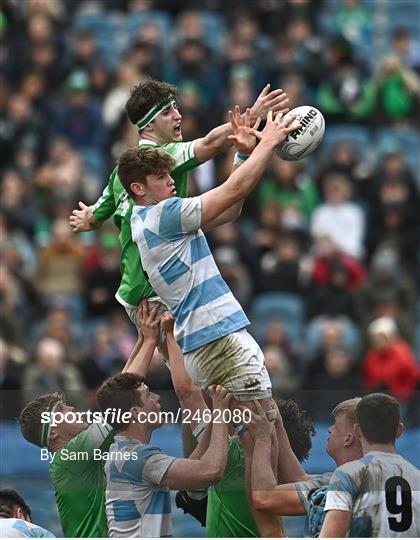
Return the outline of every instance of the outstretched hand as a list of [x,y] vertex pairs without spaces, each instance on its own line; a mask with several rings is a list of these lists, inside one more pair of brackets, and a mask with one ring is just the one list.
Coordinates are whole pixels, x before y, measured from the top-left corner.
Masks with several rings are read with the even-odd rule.
[[217,409],[222,410],[228,409],[232,398],[232,396],[227,389],[220,385],[215,384],[208,387],[209,394],[211,395],[213,402],[213,410]]
[[263,409],[261,405],[258,400],[254,400],[253,407],[249,407],[250,420],[245,424],[248,431],[254,440],[261,437],[270,437],[273,429],[273,425],[269,422]]
[[78,202],[80,210],[77,209],[73,210],[72,214],[69,218],[69,224],[72,229],[75,233],[88,231],[96,229],[101,226],[101,222],[96,221],[93,216],[93,206],[88,206],[81,201]]
[[165,333],[166,335],[171,334],[173,333],[175,320],[171,313],[169,311],[165,311],[162,315],[160,320],[161,328]]
[[228,140],[232,141],[238,153],[245,155],[250,155],[256,145],[256,131],[261,123],[261,118],[257,118],[251,129],[251,112],[248,107],[245,114],[241,115],[239,106],[236,105],[233,112],[229,109],[229,119],[233,129],[233,135],[228,136]]
[[262,141],[266,141],[276,147],[286,138],[288,134],[301,128],[301,125],[297,119],[297,114],[291,114],[285,117],[281,111],[273,118],[273,111],[268,111],[266,125],[262,131],[255,131],[254,133],[257,138]]
[[143,300],[139,306],[138,315],[139,326],[140,326],[144,339],[152,339],[157,342],[159,338],[160,330],[160,316],[157,315],[161,304],[157,302],[149,312],[149,309],[147,300]]
[[270,84],[267,84],[261,92],[251,109],[251,120],[260,117],[265,120],[269,111],[273,111],[275,113],[280,113],[285,114],[290,110],[287,107],[289,100],[286,93],[281,89],[277,89],[270,92]]

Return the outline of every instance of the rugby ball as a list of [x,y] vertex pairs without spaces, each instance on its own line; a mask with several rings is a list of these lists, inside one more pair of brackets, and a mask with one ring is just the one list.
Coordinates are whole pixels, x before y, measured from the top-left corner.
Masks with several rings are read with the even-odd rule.
[[306,157],[314,151],[319,145],[323,137],[325,129],[325,121],[321,112],[313,106],[300,106],[288,112],[285,116],[285,118],[293,114],[297,114],[297,119],[301,125],[301,128],[289,134],[286,138],[276,149],[277,154],[282,160],[295,161],[300,160]]

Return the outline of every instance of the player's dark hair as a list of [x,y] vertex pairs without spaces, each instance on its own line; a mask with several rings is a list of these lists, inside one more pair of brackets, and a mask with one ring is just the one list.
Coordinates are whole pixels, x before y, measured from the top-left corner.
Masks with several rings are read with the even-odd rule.
[[361,399],[356,408],[356,421],[360,428],[364,438],[371,444],[385,444],[394,443],[397,436],[397,432],[400,421],[400,406],[398,401],[394,398],[386,394],[380,393],[375,393],[366,396]]
[[0,518],[12,518],[17,508],[21,507],[25,515],[26,520],[31,521],[31,509],[24,500],[15,490],[11,489],[0,489]]
[[131,420],[122,421],[122,414],[130,411],[131,407],[142,405],[139,393],[137,390],[144,382],[144,377],[134,373],[121,373],[107,379],[101,386],[97,392],[96,398],[99,407],[104,415],[107,409],[113,409],[120,411],[119,416],[115,415],[116,422],[112,421],[112,414],[107,418],[107,422],[111,425],[116,432],[126,429]]
[[155,80],[146,80],[141,82],[136,86],[132,88],[130,96],[126,104],[125,108],[131,123],[135,125],[151,108],[159,104],[167,98],[177,96],[177,90],[176,86],[163,82]]
[[120,158],[118,164],[118,176],[126,191],[133,198],[137,197],[130,187],[133,182],[140,182],[145,183],[146,177],[150,174],[158,174],[162,172],[171,171],[175,164],[175,160],[170,155],[155,148],[150,148],[134,147],[125,151]]
[[308,458],[312,445],[312,438],[315,434],[314,426],[312,421],[305,410],[302,411],[294,400],[289,399],[287,400],[276,400],[281,415],[283,420],[283,424],[289,440],[292,450],[300,462]]
[[20,415],[19,420],[20,429],[23,436],[27,441],[38,446],[42,447],[41,436],[42,429],[41,416],[43,412],[47,411],[49,407],[53,402],[62,401],[66,401],[65,393],[60,391],[55,393],[46,394],[31,402],[23,409]]

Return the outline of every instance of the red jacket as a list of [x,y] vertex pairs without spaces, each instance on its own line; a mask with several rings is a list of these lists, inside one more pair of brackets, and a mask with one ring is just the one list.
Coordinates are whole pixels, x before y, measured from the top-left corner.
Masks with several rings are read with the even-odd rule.
[[365,388],[375,388],[379,386],[385,387],[400,400],[405,401],[409,400],[413,394],[416,388],[418,373],[418,367],[413,353],[409,345],[404,340],[399,339],[387,348],[379,349],[374,349],[367,353],[363,362],[363,383]]
[[342,253],[336,253],[333,258],[319,257],[315,259],[312,274],[312,279],[318,286],[323,287],[327,285],[330,281],[330,273],[331,275],[330,265],[333,259],[337,260],[339,262],[346,268],[348,275],[348,288],[350,291],[354,291],[358,290],[365,280],[366,275],[366,271],[362,264],[357,259]]

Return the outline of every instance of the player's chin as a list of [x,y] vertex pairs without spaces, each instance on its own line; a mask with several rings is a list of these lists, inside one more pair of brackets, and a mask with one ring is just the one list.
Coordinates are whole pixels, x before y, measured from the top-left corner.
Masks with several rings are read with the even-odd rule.
[[174,129],[173,132],[173,140],[176,141],[182,141],[183,137],[182,138],[182,133],[181,129]]

